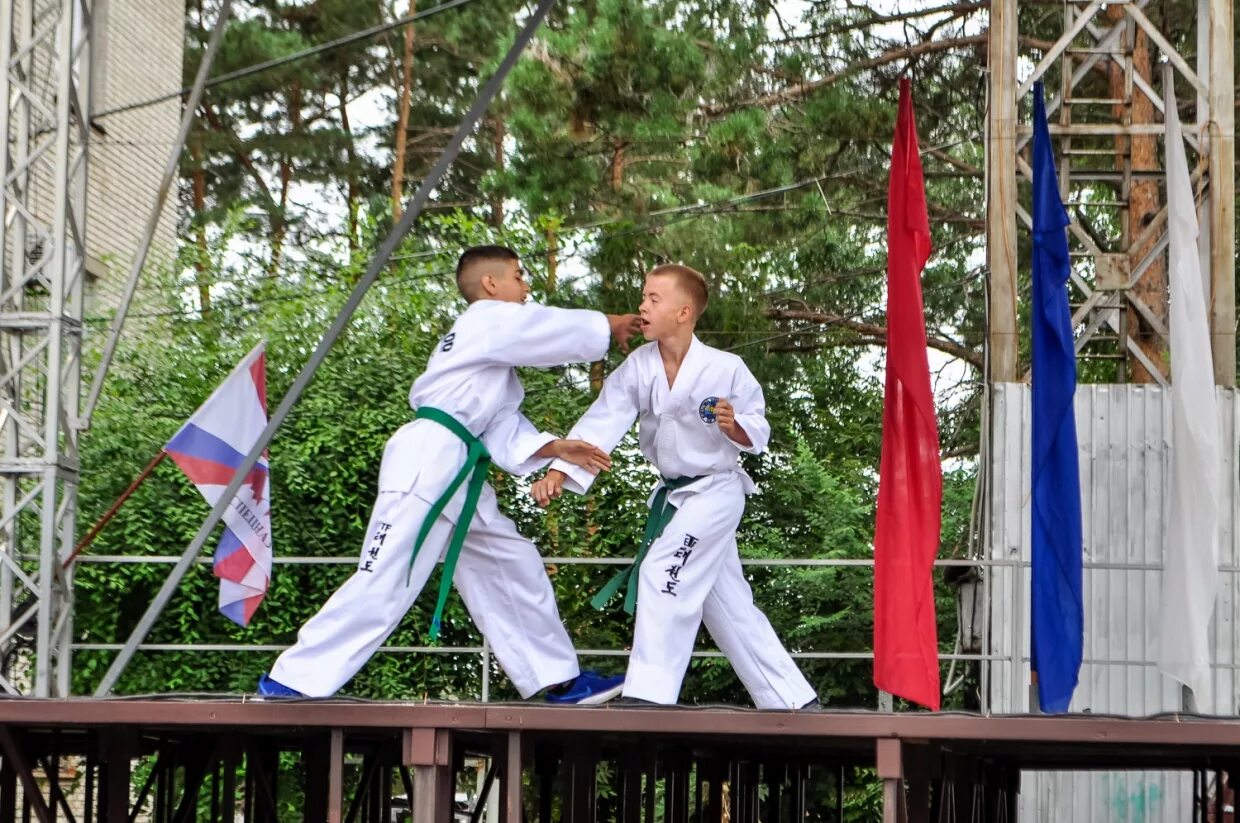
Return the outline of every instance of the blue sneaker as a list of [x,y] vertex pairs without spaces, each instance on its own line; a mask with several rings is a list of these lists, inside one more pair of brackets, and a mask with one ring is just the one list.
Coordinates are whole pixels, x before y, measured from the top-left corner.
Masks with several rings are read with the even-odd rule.
[[547,693],[546,701],[555,704],[598,705],[606,702],[620,695],[623,689],[625,679],[624,675],[606,676],[593,671],[583,671],[573,680]]
[[307,696],[275,680],[264,672],[261,676],[256,688],[257,696],[263,698],[303,698]]

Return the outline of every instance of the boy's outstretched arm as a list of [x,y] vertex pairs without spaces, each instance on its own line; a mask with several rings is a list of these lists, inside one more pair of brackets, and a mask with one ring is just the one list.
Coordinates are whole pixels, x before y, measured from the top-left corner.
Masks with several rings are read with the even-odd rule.
[[542,451],[558,438],[553,434],[541,431],[513,405],[498,416],[481,436],[484,445],[490,454],[492,462],[503,471],[513,476],[524,476],[540,469],[547,465],[551,456],[543,456]]
[[[595,444],[605,452],[610,453],[630,429],[638,416],[637,387],[638,378],[633,359],[629,358],[622,363],[605,381],[599,396],[573,427],[566,437]],[[595,475],[573,465],[568,461],[557,459],[551,463],[552,472],[562,473],[557,490],[565,485],[575,493],[584,494],[592,484]]]
[[483,444],[491,455],[492,462],[507,473],[517,476],[527,475],[544,467],[553,459],[559,459],[594,474],[608,470],[611,462],[607,453],[590,443],[580,440],[566,440],[549,433],[540,431],[519,411],[514,410],[499,417],[482,436]]
[[558,439],[545,444],[534,456],[545,459],[558,459],[582,468],[593,474],[610,470],[611,462],[609,454],[591,443],[581,440]]
[[544,368],[603,359],[612,341],[627,351],[628,341],[639,329],[637,315],[606,315],[597,311],[549,307],[534,303],[509,303],[489,307],[487,317],[490,326],[486,329],[487,359],[506,365]]

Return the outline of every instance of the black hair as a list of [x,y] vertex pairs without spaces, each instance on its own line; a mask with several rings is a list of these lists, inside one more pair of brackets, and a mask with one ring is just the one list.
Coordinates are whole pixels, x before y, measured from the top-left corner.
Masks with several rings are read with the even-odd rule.
[[496,245],[478,245],[466,249],[460,256],[456,269],[456,276],[458,281],[467,268],[477,262],[490,261],[520,261],[519,255],[508,247]]

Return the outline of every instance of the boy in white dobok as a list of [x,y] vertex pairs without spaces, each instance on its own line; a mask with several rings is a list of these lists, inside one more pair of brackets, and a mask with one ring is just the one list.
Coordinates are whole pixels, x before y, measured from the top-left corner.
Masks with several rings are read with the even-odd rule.
[[[702,622],[731,663],[759,709],[797,709],[817,706],[817,697],[756,605],[740,564],[736,534],[747,496],[756,488],[737,462],[740,452],[762,453],[770,435],[761,388],[740,357],[703,345],[693,331],[708,299],[704,276],[686,266],[664,265],[647,274],[640,310],[642,334],[651,342],[635,350],[606,380],[599,397],[568,434],[612,451],[637,419],[641,450],[663,477],[651,497],[651,515],[633,567],[624,570],[594,599],[597,606],[626,588],[626,609],[636,612],[635,635],[623,693],[628,702],[676,703],[698,631]],[[534,484],[532,495],[543,507],[566,488],[583,495],[594,480],[594,474],[557,459],[545,477]]]
[[559,702],[601,702],[619,693],[622,677],[608,678],[579,670],[576,654],[557,610],[552,589],[538,550],[498,508],[495,493],[485,481],[489,461],[517,476],[544,467],[554,456],[590,475],[610,466],[608,455],[588,443],[563,440],[537,430],[519,411],[524,394],[514,366],[547,367],[602,359],[614,337],[622,346],[637,330],[636,315],[610,316],[598,312],[555,308],[525,302],[529,292],[515,253],[503,247],[485,246],[466,249],[457,266],[457,286],[469,304],[437,346],[423,374],[413,384],[409,397],[416,418],[397,431],[386,444],[379,477],[379,488],[356,572],[301,629],[296,643],[278,658],[270,675],[261,677],[257,693],[267,697],[330,696],[344,685],[388,637],[417,598],[441,556],[445,567],[430,635],[435,636],[451,583],[455,584],[469,612],[522,698],[550,688],[549,699]]

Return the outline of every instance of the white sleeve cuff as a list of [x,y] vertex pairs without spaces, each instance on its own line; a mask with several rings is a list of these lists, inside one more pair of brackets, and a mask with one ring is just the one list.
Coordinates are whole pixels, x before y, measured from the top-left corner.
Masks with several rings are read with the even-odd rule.
[[596,477],[585,469],[558,458],[551,462],[550,468],[563,472],[566,476],[563,488],[580,495],[586,494]]
[[539,432],[538,434],[524,438],[521,443],[521,448],[525,451],[525,455],[519,456],[515,465],[505,469],[510,475],[523,476],[539,470],[548,465],[552,458],[536,457],[535,454],[544,446],[558,439],[556,435],[545,432]]
[[[762,417],[750,415],[737,415],[736,420],[741,429],[748,435],[751,442],[751,446],[746,446],[724,435],[732,443],[743,452],[758,455],[762,454],[765,449],[766,441],[759,435],[763,429],[760,424]],[[748,423],[750,419],[758,421],[752,424]]]

